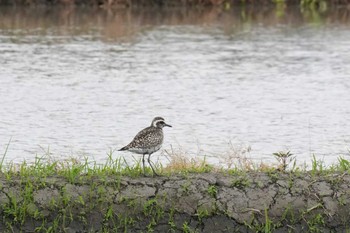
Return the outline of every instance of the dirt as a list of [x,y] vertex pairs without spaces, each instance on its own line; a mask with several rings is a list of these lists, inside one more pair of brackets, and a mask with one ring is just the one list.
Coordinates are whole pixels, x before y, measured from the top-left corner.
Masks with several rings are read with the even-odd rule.
[[69,182],[63,177],[56,176],[39,179],[26,179],[15,177],[9,180],[0,176],[0,215],[3,221],[0,222],[0,232],[44,232],[50,230],[54,232],[205,232],[257,232],[269,229],[273,232],[343,232],[350,227],[350,174],[312,175],[308,173],[295,174],[278,172],[274,173],[252,172],[239,175],[231,175],[219,173],[210,173],[154,177],[145,177],[133,178],[116,176],[100,177],[77,177],[74,182]]

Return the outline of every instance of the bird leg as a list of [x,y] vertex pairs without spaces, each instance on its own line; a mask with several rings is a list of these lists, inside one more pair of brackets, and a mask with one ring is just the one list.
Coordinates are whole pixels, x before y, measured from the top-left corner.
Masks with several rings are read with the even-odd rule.
[[145,170],[145,155],[144,153],[142,158],[143,168],[143,174],[146,175]]
[[150,153],[148,157],[148,162],[152,170],[154,175],[159,176],[155,171],[151,163],[150,158],[152,153]]

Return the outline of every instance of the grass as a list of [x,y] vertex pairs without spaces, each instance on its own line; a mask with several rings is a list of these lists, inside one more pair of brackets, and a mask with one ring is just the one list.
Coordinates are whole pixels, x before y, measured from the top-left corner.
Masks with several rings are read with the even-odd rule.
[[216,186],[212,185],[211,184],[208,188],[208,193],[211,197],[216,198],[217,197],[217,193],[218,191]]
[[[36,228],[38,232],[58,232],[65,226],[77,219],[83,224],[88,224],[86,212],[99,208],[102,215],[104,232],[111,228],[118,232],[126,232],[137,223],[138,219],[113,209],[110,203],[106,203],[106,196],[113,194],[106,188],[112,186],[114,190],[119,190],[122,184],[122,177],[127,176],[133,178],[144,176],[140,159],[135,159],[130,164],[123,158],[115,158],[114,151],[108,151],[107,159],[103,164],[99,164],[95,161],[91,161],[86,157],[81,160],[73,158],[66,160],[53,160],[48,156],[36,157],[33,163],[24,162],[20,164],[4,163],[10,145],[11,139],[5,149],[0,164],[0,177],[10,183],[17,182],[11,185],[20,187],[19,192],[6,192],[9,202],[4,205],[0,206],[3,221],[9,231],[17,232],[17,227],[22,227],[29,218],[35,221],[42,221],[42,225]],[[219,173],[232,178],[231,183],[232,188],[244,190],[255,183],[249,176],[250,171],[266,173],[273,183],[277,182],[280,176],[289,176],[290,189],[293,185],[293,177],[300,177],[306,174],[313,176],[324,176],[335,188],[341,184],[341,179],[332,178],[332,174],[345,174],[350,172],[350,162],[346,156],[340,156],[334,164],[326,166],[323,160],[313,155],[310,168],[301,168],[296,165],[296,159],[290,151],[272,153],[271,158],[276,157],[276,163],[255,163],[248,158],[249,148],[234,151],[227,155],[230,159],[225,168],[209,164],[205,158],[191,158],[181,151],[164,151],[169,162],[164,166],[159,163],[155,164],[156,169],[161,176],[169,177],[173,175],[186,177],[192,173]],[[171,209],[170,213],[163,210],[167,202],[166,196],[156,196],[149,199],[140,207],[137,199],[120,198],[115,202],[124,203],[127,210],[141,208],[144,217],[150,216],[146,231],[151,232],[161,220],[168,217],[167,223],[171,229],[176,229],[185,232],[195,232],[185,220],[181,226],[177,226],[174,219],[175,209]],[[90,192],[87,196],[77,195],[68,195],[67,185],[60,189],[60,193],[56,199],[53,196],[49,207],[50,211],[58,211],[55,217],[48,226],[44,214],[35,203],[34,194],[37,190],[48,189],[63,180],[70,184],[76,184],[80,187],[87,186]],[[260,232],[271,232],[280,226],[280,222],[274,222],[270,219],[266,208],[263,222],[253,222],[246,225],[250,228]],[[326,215],[317,212],[313,217],[305,220],[310,231],[317,232],[318,227],[324,227]],[[206,194],[215,201],[220,193],[220,187],[215,184],[211,184],[206,189]],[[192,196],[191,181],[189,178],[180,188],[183,196]],[[213,213],[204,209],[197,209],[195,215],[200,222]],[[307,216],[322,208],[321,203],[311,207],[303,212],[301,216]],[[94,180],[107,184],[105,186],[96,186]],[[339,196],[339,203],[346,205],[345,201]],[[151,169],[146,168],[149,177],[152,173]],[[76,212],[80,207],[84,207],[84,211]],[[265,187],[262,183],[259,187]]]
[[[199,157],[192,158],[183,151],[177,151],[171,148],[171,151],[165,151],[164,155],[169,160],[165,167],[159,162],[155,164],[156,171],[164,176],[170,176],[175,174],[182,175],[187,175],[191,173],[205,173],[209,172],[224,173],[230,174],[238,177],[235,184],[239,186],[247,186],[244,178],[244,174],[251,171],[261,172],[265,172],[269,174],[280,171],[292,173],[305,172],[309,172],[313,175],[324,174],[328,174],[338,172],[350,172],[350,161],[344,156],[339,156],[336,163],[326,166],[324,161],[313,155],[311,161],[311,168],[304,166],[303,168],[296,166],[296,157],[289,151],[282,151],[271,154],[276,159],[277,163],[255,162],[246,155],[251,150],[239,148],[239,151],[232,151],[225,155],[225,167],[212,165],[207,162],[206,157]],[[0,158],[0,173],[10,181],[12,176],[19,176],[23,178],[40,180],[47,177],[56,175],[65,178],[71,183],[79,182],[80,177],[97,177],[103,179],[111,175],[121,176],[138,177],[143,175],[141,159],[134,159],[130,165],[122,156],[114,160],[114,151],[110,150],[107,154],[107,159],[104,164],[99,164],[95,161],[90,161],[88,157],[81,159],[71,158],[63,160],[53,160],[52,157],[45,155],[40,157],[36,156],[34,162],[30,163],[24,161],[20,164],[16,164],[12,163],[4,164],[5,158],[8,152],[11,139],[6,146],[2,158]],[[146,168],[146,174],[151,175],[152,173],[151,168]]]
[[165,156],[168,160],[168,163],[166,167],[161,166],[157,166],[158,168],[160,167],[162,172],[163,173],[167,174],[178,173],[186,174],[191,173],[200,173],[214,171],[214,166],[208,164],[205,156],[203,159],[196,157],[198,158],[192,158],[184,152],[180,150],[174,150],[172,147],[170,152],[166,150],[165,151]]
[[[311,161],[311,168],[306,167],[302,168],[296,165],[296,157],[289,151],[281,151],[271,154],[276,159],[277,163],[267,163],[263,162],[257,163],[248,157],[250,150],[249,146],[231,146],[230,150],[224,156],[225,162],[225,166],[215,166],[208,163],[205,157],[191,157],[183,151],[171,149],[170,151],[165,150],[164,155],[168,159],[168,163],[164,166],[159,162],[155,164],[156,171],[163,176],[182,175],[187,175],[191,173],[205,173],[209,172],[224,173],[235,176],[232,182],[233,187],[243,188],[249,186],[249,180],[245,179],[247,171],[266,172],[270,177],[279,175],[275,172],[293,173],[297,174],[307,172],[313,175],[318,175],[335,173],[340,172],[342,173],[350,171],[350,161],[344,156],[339,156],[336,163],[326,166],[323,160],[313,155]],[[101,180],[108,180],[108,176],[115,176],[120,177],[124,176],[135,177],[143,176],[141,159],[134,159],[130,165],[123,157],[115,158],[114,151],[110,150],[107,154],[107,159],[104,164],[99,164],[95,161],[90,161],[88,157],[79,160],[75,158],[63,160],[54,160],[48,155],[36,157],[33,163],[28,163],[24,161],[20,164],[15,164],[11,162],[7,164],[4,163],[11,142],[11,138],[5,148],[2,158],[0,158],[0,173],[9,181],[15,176],[19,176],[23,180],[31,180],[42,181],[40,185],[45,185],[45,178],[52,176],[57,176],[65,178],[70,183],[79,183],[80,179],[97,177]],[[207,191],[215,195],[215,186],[213,186]],[[152,173],[151,168],[146,168],[146,174],[151,175]]]
[[4,161],[4,160],[8,151],[9,146],[10,146],[11,141],[11,137],[7,145],[6,146],[5,151],[2,157],[0,164],[0,170],[1,172],[3,167]]

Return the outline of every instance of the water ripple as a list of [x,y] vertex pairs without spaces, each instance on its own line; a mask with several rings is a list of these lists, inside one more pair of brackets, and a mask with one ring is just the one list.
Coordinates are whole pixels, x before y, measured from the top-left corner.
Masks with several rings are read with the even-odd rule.
[[159,115],[164,116],[174,127],[166,131],[165,149],[169,149],[171,145],[178,146],[195,155],[200,147],[201,154],[216,158],[215,162],[220,162],[220,156],[229,150],[229,142],[242,142],[252,147],[251,158],[258,160],[271,160],[271,153],[286,149],[291,150],[301,162],[309,159],[311,154],[325,156],[325,160],[330,163],[336,160],[337,155],[345,154],[350,146],[350,80],[350,60],[349,56],[350,40],[349,28],[325,26],[314,27],[308,24],[297,26],[253,26],[248,30],[228,32],[215,25],[166,25],[147,27],[128,43],[122,42],[111,43],[100,40],[96,32],[90,28],[86,34],[71,36],[54,35],[50,28],[38,30],[47,32],[38,36],[35,31],[20,32],[21,36],[0,32],[0,73],[1,114],[0,127],[0,140],[2,148],[12,138],[7,160],[30,160],[48,150],[59,158],[74,155],[87,155],[103,162],[109,149],[118,148],[129,142],[138,130],[148,125],[153,117]]

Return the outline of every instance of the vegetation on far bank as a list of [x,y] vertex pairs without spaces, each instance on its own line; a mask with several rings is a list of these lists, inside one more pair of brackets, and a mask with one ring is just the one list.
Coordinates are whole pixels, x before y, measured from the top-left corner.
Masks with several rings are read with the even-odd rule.
[[153,6],[159,7],[176,6],[223,6],[228,7],[232,6],[249,5],[287,5],[291,4],[293,5],[298,4],[304,6],[312,6],[321,7],[326,4],[338,5],[341,4],[349,4],[350,0],[283,0],[181,0],[183,1],[175,0],[0,0],[0,5],[84,5],[93,6],[116,7],[131,7],[140,6],[144,7]]

